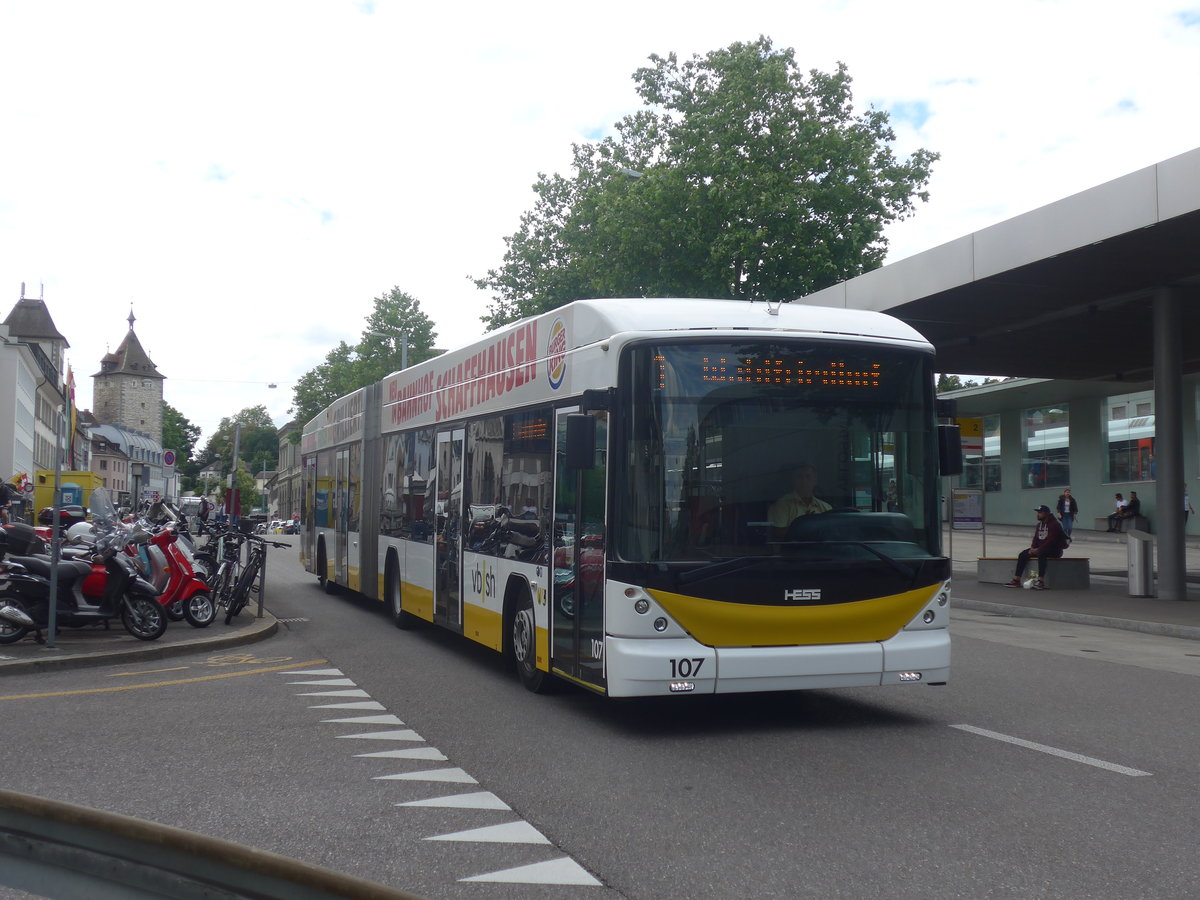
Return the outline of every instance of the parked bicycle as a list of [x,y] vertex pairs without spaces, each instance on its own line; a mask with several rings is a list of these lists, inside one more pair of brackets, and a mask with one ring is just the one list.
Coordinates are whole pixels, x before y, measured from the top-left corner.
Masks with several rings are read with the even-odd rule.
[[[266,550],[268,545],[278,548],[287,548],[291,546],[287,543],[272,541],[253,535],[240,535],[249,545],[248,559],[233,584],[226,608],[225,624],[229,625],[248,603],[252,593],[260,593],[262,584],[261,577],[266,558]],[[226,580],[225,585],[231,583]]]

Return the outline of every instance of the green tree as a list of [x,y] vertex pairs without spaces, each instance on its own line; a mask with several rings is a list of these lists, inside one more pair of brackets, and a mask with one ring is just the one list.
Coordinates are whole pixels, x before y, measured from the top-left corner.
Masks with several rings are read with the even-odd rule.
[[841,63],[833,73],[800,72],[791,49],[775,49],[767,37],[680,62],[675,55],[650,57],[651,64],[633,74],[638,92],[647,107],[617,122],[615,137],[573,147],[572,177],[540,174],[534,187],[536,202],[509,238],[502,266],[475,283],[494,294],[485,322],[493,327],[587,296],[701,296],[787,301],[880,266],[887,249],[884,226],[913,213],[915,200],[927,200],[926,186],[936,154],[922,149],[899,161],[890,148],[895,138],[886,112],[871,108],[857,116],[852,108],[851,77]]
[[407,362],[411,365],[437,355],[432,343],[436,338],[432,320],[421,310],[419,301],[396,287],[375,298],[373,311],[367,316],[362,336],[357,344],[352,346],[342,341],[326,355],[325,361],[299,378],[295,387],[292,412],[302,426],[336,399],[361,387],[378,381],[388,374],[401,368],[403,340],[407,336]]
[[177,457],[176,467],[185,475],[194,475],[196,468],[192,456],[201,434],[201,428],[191,422],[169,403],[164,403],[163,412],[163,448],[175,450]]
[[197,467],[202,468],[216,461],[220,461],[222,470],[226,472],[232,471],[233,446],[237,427],[242,426],[238,446],[239,459],[252,466],[258,458],[260,464],[264,453],[269,455],[268,467],[275,467],[278,457],[278,433],[265,406],[261,405],[245,408],[232,417],[224,417],[197,459]]

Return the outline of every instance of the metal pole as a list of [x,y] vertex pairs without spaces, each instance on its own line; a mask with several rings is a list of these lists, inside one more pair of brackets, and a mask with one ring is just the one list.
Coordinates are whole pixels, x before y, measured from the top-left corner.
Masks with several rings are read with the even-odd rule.
[[[54,492],[54,503],[52,509],[51,569],[50,576],[48,610],[48,632],[46,649],[56,649],[55,636],[57,621],[58,566],[60,561],[61,479],[62,463],[62,424],[61,420],[56,430]],[[59,412],[61,417],[64,409],[60,407]]]
[[1179,289],[1167,286],[1157,289],[1153,302],[1155,410],[1155,454],[1158,504],[1155,512],[1159,534],[1158,547],[1158,597],[1169,600],[1187,600],[1186,568],[1184,549],[1182,502],[1186,481],[1184,476],[1182,414],[1182,299]]
[[264,543],[262,564],[259,575],[259,589],[257,609],[257,618],[263,618],[264,612],[264,605],[267,565],[267,545]]

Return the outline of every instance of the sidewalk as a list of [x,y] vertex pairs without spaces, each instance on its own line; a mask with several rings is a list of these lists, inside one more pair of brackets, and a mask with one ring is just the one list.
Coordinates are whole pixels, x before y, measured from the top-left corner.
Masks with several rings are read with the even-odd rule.
[[1090,559],[1091,589],[1030,591],[977,581],[977,560],[980,556],[1013,558],[1030,544],[1034,525],[1027,528],[991,525],[984,534],[945,530],[942,549],[953,558],[954,585],[951,606],[1015,616],[1025,616],[1200,640],[1200,538],[1188,535],[1186,543],[1188,601],[1168,601],[1150,597],[1130,597],[1128,587],[1128,549],[1126,536],[1076,528],[1066,556]]
[[222,617],[205,629],[194,628],[185,621],[171,622],[163,636],[154,641],[141,641],[130,635],[119,622],[113,622],[108,630],[98,627],[60,629],[53,649],[35,643],[31,635],[13,644],[0,644],[0,674],[93,666],[124,662],[152,661],[190,653],[222,650],[264,640],[277,632],[279,622],[267,611],[260,620],[248,610],[239,615],[231,626],[226,626]]

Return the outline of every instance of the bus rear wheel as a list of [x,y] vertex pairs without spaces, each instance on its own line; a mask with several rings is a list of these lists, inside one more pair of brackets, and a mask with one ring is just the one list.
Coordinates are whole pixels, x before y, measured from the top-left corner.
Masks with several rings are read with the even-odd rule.
[[334,595],[337,591],[337,584],[328,578],[327,558],[323,541],[318,552],[317,563],[317,575],[319,584],[323,591],[328,595]]
[[416,627],[418,621],[417,617],[402,608],[402,590],[398,564],[395,557],[389,557],[386,569],[385,582],[385,588],[390,606],[394,623],[398,629],[410,630]]
[[511,631],[511,650],[520,680],[524,687],[534,693],[544,693],[549,691],[551,686],[551,676],[536,667],[536,629],[533,603],[528,591],[522,591],[512,618]]

